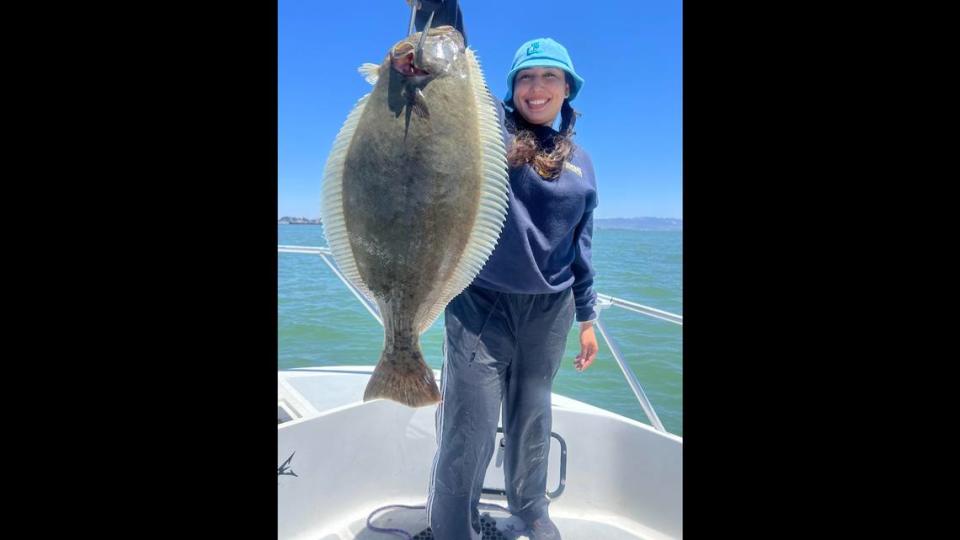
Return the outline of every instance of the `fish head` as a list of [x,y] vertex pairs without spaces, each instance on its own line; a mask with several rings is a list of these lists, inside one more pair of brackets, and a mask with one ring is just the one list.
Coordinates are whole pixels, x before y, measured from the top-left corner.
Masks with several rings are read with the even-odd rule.
[[447,25],[429,29],[423,43],[420,59],[416,59],[416,48],[422,36],[423,32],[417,32],[398,42],[391,48],[388,58],[392,68],[413,83],[420,83],[444,76],[455,76],[466,77],[464,40],[460,32],[451,26]]

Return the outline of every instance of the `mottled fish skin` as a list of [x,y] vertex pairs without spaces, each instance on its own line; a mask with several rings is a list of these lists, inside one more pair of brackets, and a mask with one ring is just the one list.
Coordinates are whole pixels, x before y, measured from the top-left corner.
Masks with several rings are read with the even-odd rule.
[[[374,296],[383,318],[385,335],[383,353],[365,392],[364,400],[383,397],[415,407],[437,403],[441,398],[431,369],[427,366],[420,349],[418,324],[436,303],[450,301],[441,297],[446,283],[453,278],[453,271],[463,254],[476,221],[482,186],[482,151],[478,133],[478,115],[459,32],[448,33],[435,39],[459,39],[460,55],[442,72],[415,82],[391,67],[391,54],[384,61],[347,153],[343,174],[343,213],[356,267],[369,292]],[[430,47],[424,49],[425,64],[430,60]]]

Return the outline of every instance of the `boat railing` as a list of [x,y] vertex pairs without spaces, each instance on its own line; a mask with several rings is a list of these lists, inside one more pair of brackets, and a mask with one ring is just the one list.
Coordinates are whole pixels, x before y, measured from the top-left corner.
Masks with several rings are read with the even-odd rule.
[[[653,427],[659,431],[667,432],[634,372],[624,360],[619,348],[607,329],[598,318],[594,323],[615,359],[629,385]],[[343,276],[332,259],[330,248],[323,247],[286,245],[278,245],[278,253],[297,253],[318,255],[354,295],[367,310],[382,326],[383,322],[377,305],[365,296]],[[611,307],[616,307],[682,326],[683,322],[682,316],[608,295],[598,293],[596,308],[598,312]]]

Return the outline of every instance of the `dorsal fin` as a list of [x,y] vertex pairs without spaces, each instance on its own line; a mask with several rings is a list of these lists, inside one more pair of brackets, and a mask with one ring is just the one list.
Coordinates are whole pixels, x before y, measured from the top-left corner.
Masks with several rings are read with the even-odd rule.
[[465,249],[440,297],[441,302],[416,317],[414,326],[420,334],[426,331],[439,316],[447,303],[473,281],[495,248],[507,213],[509,181],[504,143],[496,106],[486,84],[477,58],[469,47],[466,51],[468,71],[478,116],[478,138],[481,148],[482,178],[481,194],[475,223]]
[[367,94],[360,99],[350,113],[335,139],[332,150],[325,165],[322,190],[321,220],[325,238],[336,262],[344,276],[352,283],[370,300],[375,301],[373,296],[359,274],[347,232],[343,208],[343,173],[348,149],[370,94]]

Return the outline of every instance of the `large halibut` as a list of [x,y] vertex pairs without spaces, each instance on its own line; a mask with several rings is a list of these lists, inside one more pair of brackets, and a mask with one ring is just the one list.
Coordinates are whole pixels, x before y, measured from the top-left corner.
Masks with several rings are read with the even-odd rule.
[[414,34],[394,45],[380,65],[367,64],[360,70],[375,87],[356,104],[336,138],[324,171],[321,217],[325,235],[334,258],[345,277],[378,305],[384,324],[384,348],[366,389],[363,401],[384,397],[416,408],[438,402],[440,395],[433,373],[424,360],[418,338],[435,321],[448,303],[472,282],[496,246],[506,214],[508,181],[505,153],[498,114],[473,51],[464,47],[462,35],[450,26],[427,30],[420,59],[414,51],[422,33]]

